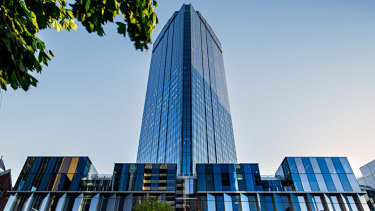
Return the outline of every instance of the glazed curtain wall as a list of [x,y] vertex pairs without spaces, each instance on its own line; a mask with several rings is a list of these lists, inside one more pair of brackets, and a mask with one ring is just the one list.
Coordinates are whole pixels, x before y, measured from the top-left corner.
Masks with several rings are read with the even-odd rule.
[[292,180],[294,189],[296,191],[335,192],[362,192],[355,177],[351,167],[346,157],[286,157],[282,164],[283,173],[285,178]]
[[178,175],[189,176],[195,175],[195,163],[235,163],[237,159],[232,125],[222,52],[220,44],[210,27],[200,14],[196,12],[191,5],[184,5],[179,11],[175,13],[162,30],[154,44],[147,87],[137,158],[137,163],[178,163]]
[[68,191],[66,190],[74,191],[78,191],[80,184],[82,178],[96,172],[92,165],[90,160],[86,157],[28,157],[13,190],[22,191]]
[[113,191],[176,191],[176,182],[177,164],[115,164],[115,167],[113,175]]

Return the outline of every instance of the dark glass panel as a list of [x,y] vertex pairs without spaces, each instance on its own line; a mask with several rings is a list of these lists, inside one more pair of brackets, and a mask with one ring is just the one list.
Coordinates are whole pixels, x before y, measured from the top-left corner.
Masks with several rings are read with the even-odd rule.
[[298,191],[303,191],[303,189],[302,184],[300,179],[299,174],[292,174],[292,178],[295,190]]
[[320,168],[322,173],[324,174],[328,174],[330,173],[328,169],[327,165],[324,158],[322,157],[317,157],[317,162],[318,160],[319,166]]
[[328,172],[328,174],[326,173],[324,174],[322,174],[327,187],[328,191],[336,191],[336,189],[331,176]]
[[312,191],[320,191],[318,183],[316,178],[314,174],[307,174],[307,175],[310,185]]
[[338,174],[339,177],[342,185],[345,191],[351,191],[349,192],[353,191],[350,184],[348,179],[346,175],[347,174]]
[[216,205],[216,210],[219,211],[224,211],[224,200],[223,196],[217,196],[215,197]]
[[307,157],[303,157],[302,160],[305,168],[305,172],[308,174],[313,174],[314,172],[309,158]]
[[340,174],[345,174],[344,168],[343,167],[341,163],[339,158],[337,157],[333,157],[332,160],[336,169],[337,173]]
[[289,165],[289,169],[292,174],[297,174],[298,172],[297,166],[293,157],[289,157],[288,156],[287,161]]

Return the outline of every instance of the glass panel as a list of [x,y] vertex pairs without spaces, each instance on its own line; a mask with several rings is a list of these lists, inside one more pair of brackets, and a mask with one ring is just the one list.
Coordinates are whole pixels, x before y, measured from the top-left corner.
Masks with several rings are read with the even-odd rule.
[[288,196],[281,196],[282,210],[287,211],[291,209],[290,207],[290,203],[289,198]]
[[225,211],[233,211],[232,206],[232,200],[230,195],[226,194],[224,194],[224,201],[225,207]]
[[321,172],[317,159],[315,157],[311,157],[310,160],[314,173],[321,173]]
[[26,202],[24,202],[23,208],[24,206],[25,210],[31,210],[33,205],[34,200],[35,198],[34,199],[34,194],[31,194],[31,196],[29,196]]
[[342,185],[345,191],[350,191],[351,193],[352,189],[347,177],[346,178],[346,174],[338,174],[339,177]]
[[303,191],[303,189],[299,175],[300,174],[292,174],[292,178],[294,185],[296,191]]
[[330,210],[335,211],[341,211],[341,209],[339,203],[339,202],[336,196],[325,195],[326,197],[327,204]]
[[352,196],[344,195],[342,195],[342,197],[344,200],[344,204],[347,210],[350,211],[358,211],[357,207],[356,206],[355,202]]
[[293,173],[298,173],[298,171],[295,161],[292,157],[288,157],[287,160],[289,165],[290,171],[293,175]]
[[59,198],[57,204],[56,209],[54,210],[58,211],[62,211],[63,210],[63,206],[65,202],[66,198],[67,200],[67,195],[65,194]]
[[317,211],[324,211],[324,208],[323,203],[320,196],[313,196],[312,199],[313,204],[312,205],[315,209]]
[[313,191],[320,191],[318,183],[316,178],[314,174],[307,174],[308,179],[310,183],[311,189]]
[[220,165],[216,164],[217,165],[213,165],[214,177],[214,190],[217,191],[222,191],[222,182],[221,178]]
[[311,188],[306,174],[300,174],[301,181],[303,186],[304,191],[311,191]]
[[215,196],[211,194],[207,194],[207,201],[208,211],[216,211]]
[[74,201],[73,208],[72,206],[72,211],[79,211],[79,207],[80,208],[83,195],[84,194],[80,194],[79,197],[78,195]]
[[272,196],[259,194],[260,198],[261,211],[273,211],[274,209],[273,203],[273,199]]
[[96,211],[99,206],[99,194],[96,194],[91,200],[89,211]]
[[216,207],[217,211],[224,211],[224,200],[223,196],[216,196]]
[[299,206],[300,204],[301,211],[308,211],[306,201],[305,203],[305,199],[304,196],[298,196]]
[[111,211],[114,210],[116,203],[116,194],[113,194],[109,196],[106,209],[107,210]]
[[330,174],[323,174],[323,177],[327,187],[328,191],[336,191],[336,189],[331,176]]
[[206,181],[205,174],[201,173],[199,173],[197,177],[198,183],[198,191],[206,191]]
[[354,174],[348,174],[346,175],[348,179],[353,191],[356,192],[360,192],[362,191],[360,187],[359,186],[358,182]]
[[46,198],[45,196],[44,198],[39,209],[39,210],[43,211],[44,210],[48,210],[49,207],[52,199],[53,198],[49,195],[51,194],[47,194]]
[[318,184],[320,191],[325,192],[327,192],[328,191],[323,177],[322,174],[315,174]]
[[369,206],[368,206],[366,201],[364,197],[364,195],[359,195],[359,197],[362,207],[364,211],[370,211]]
[[331,158],[329,157],[325,157],[324,159],[326,163],[330,173],[332,174],[337,173],[336,169],[333,163]]
[[248,196],[249,205],[250,211],[256,211],[258,210],[257,205],[257,203],[256,196]]
[[13,205],[15,201],[16,197],[16,195],[11,195],[8,200],[6,206],[5,205],[4,210],[12,210],[14,209]]
[[310,160],[308,157],[303,157],[302,159],[305,169],[305,170],[307,174],[311,174],[314,173]]
[[317,160],[319,164],[320,169],[323,174],[328,173],[330,173],[328,169],[327,165],[324,158],[322,157],[318,157]]
[[333,157],[332,160],[337,171],[337,173],[345,173],[345,172],[339,158],[337,157]]
[[240,194],[241,199],[241,203],[242,211],[250,211],[248,198],[244,194]]
[[231,196],[232,200],[232,203],[233,211],[241,211],[240,201],[240,197],[237,195],[233,195],[235,196]]
[[349,163],[347,158],[345,157],[341,157],[339,158],[344,169],[345,173],[353,173],[352,169]]
[[299,158],[295,158],[295,162],[297,166],[298,172],[301,174],[306,173],[305,170],[305,168],[303,164],[302,159],[298,157]]
[[335,186],[337,191],[339,192],[343,192],[344,190],[340,180],[337,174],[331,174],[333,182]]

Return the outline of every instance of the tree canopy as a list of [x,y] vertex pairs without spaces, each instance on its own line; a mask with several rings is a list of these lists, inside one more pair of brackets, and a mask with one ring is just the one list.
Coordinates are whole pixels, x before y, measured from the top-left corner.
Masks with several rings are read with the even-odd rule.
[[151,34],[155,26],[158,22],[154,9],[157,5],[156,0],[72,0],[72,4],[67,4],[66,0],[0,0],[0,89],[6,90],[8,85],[14,89],[21,88],[26,91],[32,86],[36,86],[38,82],[36,78],[31,75],[34,73],[41,73],[43,66],[48,66],[48,63],[54,55],[52,51],[47,49],[46,45],[42,40],[37,37],[37,33],[41,30],[52,27],[58,31],[63,30],[77,30],[78,28],[75,21],[80,22],[85,28],[90,33],[94,32],[101,36],[105,34],[103,26],[109,22],[113,23],[116,16],[121,15],[124,20],[117,22],[117,32],[125,37],[127,33],[129,38],[134,44],[136,49],[142,50],[147,49],[151,41]]
[[134,207],[134,211],[172,211],[175,209],[170,204],[164,201],[163,202],[159,202],[154,198],[150,198],[142,203],[135,206]]

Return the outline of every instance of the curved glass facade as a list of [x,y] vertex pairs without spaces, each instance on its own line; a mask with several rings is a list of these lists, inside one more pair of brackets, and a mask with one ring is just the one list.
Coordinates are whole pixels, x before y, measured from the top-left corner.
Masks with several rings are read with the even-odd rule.
[[149,75],[137,158],[138,163],[177,163],[178,174],[188,176],[195,175],[195,163],[233,163],[237,161],[228,96],[221,45],[211,28],[199,12],[195,11],[191,5],[184,5],[179,11],[175,13],[165,26],[154,44]]

